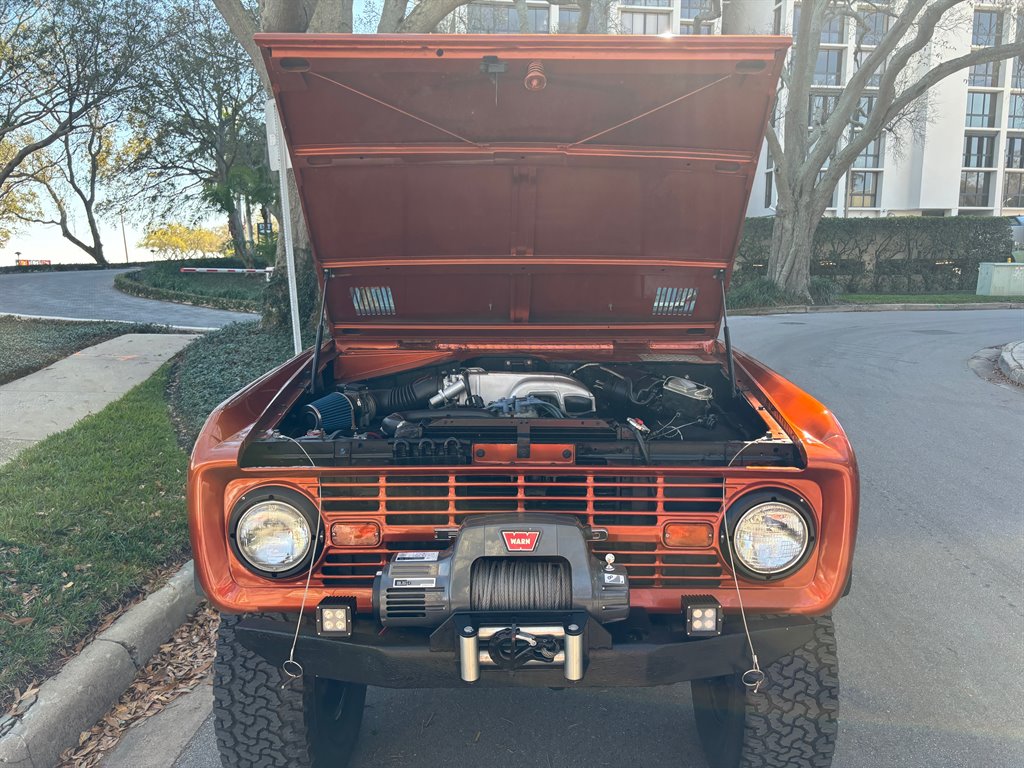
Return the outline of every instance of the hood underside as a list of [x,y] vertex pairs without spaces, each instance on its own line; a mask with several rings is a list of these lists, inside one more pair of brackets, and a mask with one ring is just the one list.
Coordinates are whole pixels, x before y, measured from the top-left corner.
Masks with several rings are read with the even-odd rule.
[[473,337],[648,338],[654,336],[696,341],[717,337],[722,305],[718,276],[730,273],[788,38],[700,36],[669,38],[635,36],[349,35],[258,35],[280,109],[317,266],[331,271],[327,289],[328,314],[335,333],[457,341]]

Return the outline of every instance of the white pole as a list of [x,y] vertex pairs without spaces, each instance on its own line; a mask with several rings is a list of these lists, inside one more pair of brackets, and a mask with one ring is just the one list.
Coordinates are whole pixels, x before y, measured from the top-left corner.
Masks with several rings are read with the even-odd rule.
[[275,110],[277,139],[279,183],[280,181],[281,227],[285,244],[288,286],[294,351],[298,355],[302,350],[297,291],[293,236],[290,215],[290,204],[287,174],[288,162],[286,142],[282,122],[279,111]]

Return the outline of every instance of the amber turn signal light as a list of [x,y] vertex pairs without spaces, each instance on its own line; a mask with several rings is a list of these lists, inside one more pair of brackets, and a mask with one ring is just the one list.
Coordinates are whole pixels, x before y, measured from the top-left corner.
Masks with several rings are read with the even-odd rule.
[[711,525],[706,523],[670,523],[665,526],[663,539],[666,546],[681,548],[706,548],[711,546],[713,541],[713,529]]
[[331,541],[333,545],[347,547],[370,547],[377,546],[381,540],[381,533],[379,525],[375,522],[361,522],[345,523],[337,522],[331,526]]

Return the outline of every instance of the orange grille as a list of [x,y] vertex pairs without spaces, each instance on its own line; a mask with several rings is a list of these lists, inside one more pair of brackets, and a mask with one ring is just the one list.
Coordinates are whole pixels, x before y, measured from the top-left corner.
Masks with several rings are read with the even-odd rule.
[[370,586],[374,576],[396,551],[444,549],[448,542],[435,540],[434,529],[460,526],[469,515],[499,512],[539,512],[571,515],[585,525],[609,530],[609,540],[595,543],[594,552],[599,558],[610,552],[627,568],[632,587],[717,588],[723,574],[717,550],[676,550],[663,547],[661,527],[664,521],[694,518],[714,521],[721,512],[724,489],[722,476],[628,475],[585,472],[544,473],[530,472],[498,473],[491,469],[485,472],[366,475],[324,475],[320,481],[320,494],[325,520],[358,517],[372,518],[382,522],[383,544],[378,549],[354,551],[329,548],[320,573],[324,586],[353,588]]

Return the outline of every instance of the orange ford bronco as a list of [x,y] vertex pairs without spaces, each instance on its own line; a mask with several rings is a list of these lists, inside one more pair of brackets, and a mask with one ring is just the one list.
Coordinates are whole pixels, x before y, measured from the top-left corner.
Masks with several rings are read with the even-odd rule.
[[323,298],[318,343],[225,401],[210,417],[194,450],[189,481],[190,524],[198,579],[211,602],[223,612],[215,681],[218,740],[226,767],[345,765],[359,732],[366,688],[652,686],[690,681],[699,732],[711,766],[828,766],[835,746],[838,706],[837,658],[830,611],[849,586],[858,512],[855,454],[829,409],[763,365],[731,349],[723,302],[788,39],[771,37],[489,36],[259,36],[283,121]]

